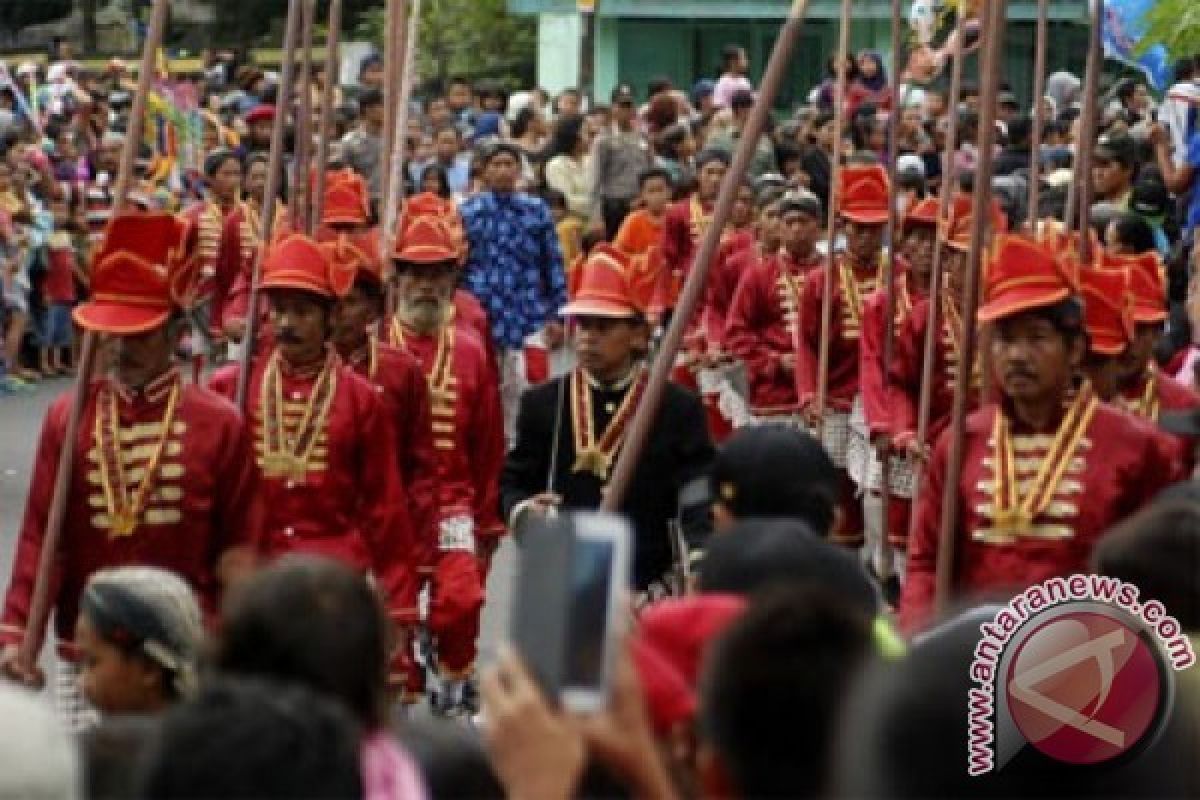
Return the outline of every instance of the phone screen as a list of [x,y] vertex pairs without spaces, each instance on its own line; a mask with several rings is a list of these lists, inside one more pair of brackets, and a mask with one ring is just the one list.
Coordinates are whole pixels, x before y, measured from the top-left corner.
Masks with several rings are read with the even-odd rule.
[[606,650],[609,631],[610,591],[615,559],[613,540],[600,540],[582,536],[577,539],[572,553],[570,604],[567,626],[569,644],[566,655],[567,664],[564,687],[601,689],[605,684]]

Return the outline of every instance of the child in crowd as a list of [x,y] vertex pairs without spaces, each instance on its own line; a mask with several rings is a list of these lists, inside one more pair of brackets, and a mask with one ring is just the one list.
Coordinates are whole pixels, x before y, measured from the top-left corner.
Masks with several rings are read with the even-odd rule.
[[54,200],[51,205],[55,226],[47,241],[46,274],[41,287],[44,310],[40,352],[40,371],[47,376],[68,374],[70,370],[72,335],[71,310],[77,299],[75,282],[82,274],[72,238],[72,217],[67,198]]

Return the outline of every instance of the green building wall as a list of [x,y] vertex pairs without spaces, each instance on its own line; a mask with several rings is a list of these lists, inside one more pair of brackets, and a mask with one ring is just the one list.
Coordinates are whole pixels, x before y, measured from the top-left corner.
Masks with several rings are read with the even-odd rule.
[[[617,83],[631,83],[639,98],[644,98],[647,81],[664,74],[686,89],[697,77],[716,77],[721,48],[732,42],[745,46],[751,59],[753,80],[759,78],[789,3],[773,0],[599,0],[593,40],[595,96],[603,103]],[[551,93],[578,84],[583,28],[573,0],[509,0],[510,11],[539,14],[539,80]],[[807,91],[823,81],[826,61],[836,46],[838,4],[832,0],[812,0],[778,105],[787,109],[804,102]],[[1009,24],[1006,30],[1004,72],[1018,98],[1027,103],[1031,95],[1035,0],[1015,0],[1009,3]],[[1048,72],[1066,68],[1082,75],[1087,30],[1081,24],[1085,5],[1079,0],[1051,2]],[[890,3],[885,0],[855,0],[850,48],[878,50],[890,65]],[[968,59],[968,76],[975,75],[974,59]]]

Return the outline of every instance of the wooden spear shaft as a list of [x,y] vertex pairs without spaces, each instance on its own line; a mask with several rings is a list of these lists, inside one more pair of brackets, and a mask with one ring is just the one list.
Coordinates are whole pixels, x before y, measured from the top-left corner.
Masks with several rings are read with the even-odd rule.
[[384,252],[391,254],[397,230],[397,218],[405,184],[403,172],[406,155],[408,111],[413,85],[413,75],[420,17],[420,0],[414,0],[407,16],[408,27],[403,50],[404,57],[400,67],[402,71],[394,130],[394,140],[391,145],[391,161],[386,166],[391,175],[389,183],[392,189],[385,197],[382,225]]
[[827,251],[824,272],[824,289],[822,297],[816,388],[814,411],[817,437],[821,438],[824,428],[824,418],[827,402],[829,363],[830,359],[833,307],[833,296],[836,278],[836,248],[838,213],[838,196],[841,171],[841,153],[844,134],[844,109],[847,84],[847,70],[845,66],[849,50],[850,10],[851,0],[841,0],[838,46],[837,50],[834,101],[834,118],[835,136],[831,158],[830,181],[827,207]]
[[312,198],[309,161],[312,148],[312,51],[315,22],[315,0],[305,0],[303,7],[299,83],[294,128],[295,135],[291,214],[292,227],[309,235],[313,233]]
[[1076,147],[1079,170],[1076,183],[1079,202],[1079,256],[1082,264],[1090,264],[1092,257],[1091,213],[1094,191],[1092,176],[1092,166],[1097,133],[1099,74],[1103,67],[1101,39],[1101,25],[1100,0],[1089,0],[1090,21],[1089,40],[1084,79],[1082,112],[1079,139]]
[[325,191],[330,151],[335,98],[339,77],[339,44],[342,13],[342,0],[331,0],[329,8],[328,25],[324,63],[325,82],[322,89],[321,117],[319,122],[316,184],[312,201],[314,219],[318,225],[323,216]]
[[[924,344],[915,441],[924,448],[928,443],[937,341],[940,335],[940,306],[943,290],[943,245],[935,237],[935,242],[928,295],[927,322]],[[966,13],[959,13],[956,22],[956,48],[953,56],[947,111],[948,127],[944,144],[938,219],[939,228],[934,237],[940,233],[940,226],[948,221],[950,207],[957,181],[955,155],[958,146],[957,133],[963,66],[965,57],[963,41],[966,29]],[[914,472],[913,497],[919,499],[921,470]],[[914,513],[910,518],[910,537],[915,525],[916,517]]]
[[999,82],[1000,57],[1005,17],[1006,0],[993,0],[985,5],[984,50],[980,68],[982,78],[978,146],[979,158],[974,179],[972,225],[963,291],[962,311],[963,327],[961,345],[961,362],[956,381],[951,429],[950,451],[945,481],[936,569],[936,606],[939,613],[944,612],[951,599],[956,563],[959,505],[959,485],[965,450],[964,428],[978,338],[975,319],[978,302],[981,267],[990,220],[991,186],[994,147],[996,138],[995,116]]
[[384,89],[385,113],[380,164],[381,174],[381,197],[386,200],[396,190],[391,182],[393,177],[390,168],[395,140],[402,67],[404,59],[408,13],[408,0],[389,0],[387,8],[387,31],[385,35],[385,85]]
[[[901,93],[901,0],[891,0],[891,18],[892,73],[895,88],[888,132],[888,149],[889,209],[887,227],[887,258],[885,268],[885,298],[884,337],[881,368],[884,390],[889,385],[888,371],[894,355],[896,300],[896,262],[900,236],[897,177],[898,173],[899,122],[904,107]],[[881,497],[880,526],[880,546],[885,579],[890,576],[892,560],[890,556],[889,533],[890,524],[889,513],[891,452],[889,447],[879,454],[881,465],[880,493]],[[868,442],[868,452],[872,443]]]
[[288,13],[284,37],[280,89],[277,95],[269,155],[262,214],[262,242],[255,255],[252,273],[243,350],[235,393],[235,403],[246,415],[249,380],[257,338],[262,260],[272,240],[282,170],[285,123],[290,104],[287,89],[292,83],[295,65],[295,48],[301,32],[302,14],[301,3],[306,0],[289,0]]
[[1038,0],[1037,17],[1035,33],[1035,55],[1033,97],[1033,108],[1031,142],[1031,161],[1029,182],[1028,215],[1031,232],[1036,239],[1039,235],[1039,218],[1041,167],[1041,144],[1044,138],[1043,97],[1045,93],[1046,71],[1046,60],[1049,0]]
[[[80,422],[87,399],[91,375],[94,369],[98,344],[96,334],[86,330],[81,343],[80,358],[72,400],[62,438],[53,490],[32,590],[28,616],[17,656],[18,663],[27,674],[34,673],[43,642],[51,606],[50,589],[64,523]],[[131,185],[143,129],[146,101],[155,72],[156,55],[163,39],[168,9],[168,0],[155,0],[143,48],[136,92],[133,100],[114,187],[113,200],[113,216],[122,212]]]
[[655,419],[687,325],[704,290],[709,270],[735,201],[737,192],[765,126],[773,102],[782,83],[802,26],[808,0],[794,0],[773,47],[756,101],[734,154],[733,160],[720,189],[711,221],[704,234],[681,292],[677,306],[652,365],[646,388],[631,421],[626,440],[617,458],[609,485],[601,505],[601,510],[614,511],[620,508],[631,482]]

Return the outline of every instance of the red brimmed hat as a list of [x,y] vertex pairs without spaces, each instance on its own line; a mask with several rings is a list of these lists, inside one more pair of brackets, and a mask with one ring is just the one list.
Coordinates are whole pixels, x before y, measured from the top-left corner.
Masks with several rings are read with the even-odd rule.
[[937,226],[940,203],[936,197],[931,196],[923,199],[907,210],[903,222],[905,228],[917,226],[933,227]]
[[270,246],[263,260],[261,288],[266,289],[293,289],[306,291],[335,299],[345,295],[352,285],[356,274],[356,268],[332,258],[333,247],[332,243],[320,244],[305,234],[292,232],[281,237]]
[[446,225],[439,217],[426,216],[415,219],[398,233],[392,255],[394,261],[417,264],[433,264],[457,262],[459,254],[450,231]]
[[[952,249],[961,252],[969,250],[974,217],[972,195],[960,193],[953,196],[947,218],[940,227],[940,237],[943,244]],[[989,212],[991,216],[990,229],[993,237],[1007,232],[1007,220],[998,202],[992,198],[989,207]]]
[[465,260],[467,249],[462,220],[453,202],[430,192],[422,192],[405,200],[402,208],[398,213],[396,228],[399,236],[420,219],[433,218],[445,227],[460,263]]
[[1161,258],[1155,251],[1136,255],[1118,256],[1105,253],[1102,257],[1102,266],[1109,268],[1126,268],[1129,272],[1130,291],[1133,298],[1133,318],[1135,323],[1154,324],[1160,323],[1167,318],[1166,299],[1166,282]]
[[1080,271],[1080,293],[1084,303],[1084,325],[1089,337],[1089,347],[1092,352],[1106,356],[1115,356],[1123,353],[1133,339],[1132,297],[1130,293],[1128,269],[1091,268]]
[[369,190],[365,180],[357,173],[348,168],[327,174],[321,222],[324,225],[342,224],[365,225],[369,223]]
[[578,288],[570,302],[560,312],[566,316],[585,316],[619,318],[631,318],[646,311],[645,303],[637,296],[631,284],[632,266],[630,258],[620,251],[606,244],[599,244],[591,251],[582,265],[577,268],[580,273]]
[[330,257],[340,269],[352,270],[356,277],[366,278],[382,286],[383,280],[383,269],[378,232],[374,230],[354,233],[335,233],[324,228],[318,235],[318,242],[322,247],[326,247]]
[[866,166],[846,166],[840,172],[840,189],[838,196],[840,215],[847,220],[863,224],[885,224],[889,217],[888,205],[890,196],[888,179],[886,170],[881,165],[868,165]]
[[986,301],[978,310],[978,319],[983,322],[989,322],[1027,311],[1054,305],[1072,295],[1073,285],[1066,268],[1058,254],[1045,244],[1021,236],[1004,235],[997,239],[986,271],[985,286]]
[[91,267],[91,298],[74,310],[73,317],[80,326],[89,330],[120,335],[143,333],[164,324],[173,308],[182,307],[195,278],[196,259],[185,259],[187,224],[180,218],[167,213],[134,213],[115,216],[107,226],[104,239]]

